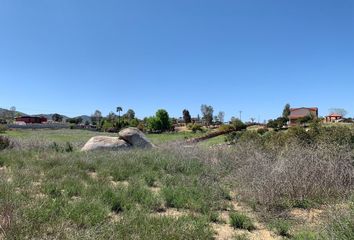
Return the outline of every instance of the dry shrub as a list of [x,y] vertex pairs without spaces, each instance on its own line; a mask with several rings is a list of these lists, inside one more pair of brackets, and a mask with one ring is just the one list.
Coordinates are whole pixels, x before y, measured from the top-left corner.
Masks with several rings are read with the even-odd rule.
[[13,204],[9,203],[3,203],[0,208],[0,229],[1,233],[0,232],[0,237],[1,239],[1,234],[4,236],[6,236],[7,231],[10,229],[13,219],[14,215],[14,208]]
[[242,190],[241,192],[249,199],[270,206],[290,201],[312,200],[316,201],[348,196],[354,185],[353,162],[350,148],[333,144],[319,144],[307,145],[289,144],[279,152],[267,151],[260,147],[247,143],[243,143],[236,146],[235,153],[237,156],[234,160],[233,179],[240,183]]
[[10,139],[4,136],[0,136],[0,150],[3,150],[7,148],[11,147],[11,143]]

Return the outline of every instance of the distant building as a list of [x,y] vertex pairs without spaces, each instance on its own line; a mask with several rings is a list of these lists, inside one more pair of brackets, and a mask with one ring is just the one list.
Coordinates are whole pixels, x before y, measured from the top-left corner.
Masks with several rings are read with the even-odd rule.
[[299,120],[301,119],[309,116],[313,118],[313,119],[317,119],[318,117],[318,108],[314,107],[310,108],[303,107],[301,108],[291,108],[290,110],[289,121],[289,125],[292,126],[297,125]]
[[20,117],[16,117],[15,120],[17,122],[23,122],[27,124],[35,124],[33,123],[39,124],[43,124],[41,123],[47,122],[47,118],[43,117],[26,116],[22,116]]
[[343,119],[343,116],[339,114],[335,113],[333,113],[325,117],[325,122],[329,123],[332,122],[337,122]]

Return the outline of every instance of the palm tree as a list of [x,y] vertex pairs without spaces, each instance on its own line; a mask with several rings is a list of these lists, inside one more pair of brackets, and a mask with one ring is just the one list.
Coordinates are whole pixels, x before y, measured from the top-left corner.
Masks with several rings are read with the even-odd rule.
[[120,112],[124,111],[123,110],[122,107],[117,107],[116,110],[117,113],[118,111],[118,125],[120,128]]

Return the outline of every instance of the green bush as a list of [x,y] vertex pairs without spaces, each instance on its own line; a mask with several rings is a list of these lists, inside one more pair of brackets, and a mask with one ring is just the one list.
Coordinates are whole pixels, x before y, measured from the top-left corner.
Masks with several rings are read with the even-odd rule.
[[268,129],[269,128],[273,128],[275,130],[279,130],[283,128],[284,125],[285,127],[286,123],[287,125],[288,119],[283,117],[279,117],[279,118],[273,120],[269,120],[267,124]]
[[2,124],[0,124],[0,133],[5,133],[8,129],[6,125]]
[[261,135],[263,135],[269,131],[267,128],[259,128],[258,130],[257,128],[257,133]]
[[115,128],[113,123],[108,121],[104,121],[104,123],[102,125],[101,130],[105,132],[109,132],[112,130],[110,129],[115,129],[115,131],[117,131],[116,128]]
[[236,119],[232,121],[231,124],[233,128],[237,131],[239,131],[243,130],[247,128],[247,125],[242,122],[241,120],[237,119]]
[[97,225],[103,222],[106,218],[108,213],[104,206],[99,203],[94,201],[90,202],[84,201],[78,201],[80,202],[75,202],[70,205],[67,214],[69,219],[70,219],[75,223],[80,226],[84,227],[88,227]]
[[10,147],[11,143],[10,139],[4,136],[0,136],[0,151]]
[[65,144],[64,151],[67,152],[73,152],[74,148],[72,144],[70,142],[66,142]]
[[195,133],[198,131],[202,131],[201,132],[203,131],[202,125],[194,123],[189,123],[187,126],[188,129]]
[[326,226],[323,234],[325,237],[325,239],[334,239],[349,240],[354,239],[354,202],[352,202],[350,208],[351,209],[338,209],[334,210],[330,217],[329,222]]
[[74,147],[73,146],[70,142],[66,142],[64,146],[57,144],[59,143],[53,142],[50,146],[50,148],[57,152],[72,152],[74,151]]
[[319,238],[318,234],[317,234],[313,232],[307,231],[302,231],[294,235],[291,239],[294,240],[317,240],[322,239],[324,238]]
[[281,236],[288,237],[290,236],[289,231],[291,226],[287,221],[280,219],[278,220],[276,220],[271,223],[270,226],[271,229],[275,229],[276,233]]
[[231,131],[235,129],[232,125],[222,124],[224,125],[219,126],[218,130],[221,131],[228,132],[226,131]]
[[250,231],[255,230],[255,228],[254,224],[251,219],[247,216],[243,214],[237,212],[234,212],[230,213],[230,222],[231,226],[237,229],[244,229]]

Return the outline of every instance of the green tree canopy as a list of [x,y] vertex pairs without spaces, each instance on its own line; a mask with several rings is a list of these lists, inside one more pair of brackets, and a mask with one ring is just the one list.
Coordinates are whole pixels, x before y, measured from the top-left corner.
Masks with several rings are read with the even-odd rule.
[[184,121],[186,124],[191,123],[191,116],[188,110],[186,109],[184,109],[183,112],[183,117]]
[[209,106],[205,104],[201,105],[201,111],[203,116],[203,120],[205,121],[207,125],[210,125],[212,123],[213,119],[213,111],[214,113],[213,107],[209,105]]
[[288,119],[290,114],[290,104],[286,104],[284,107],[282,115],[282,117]]

